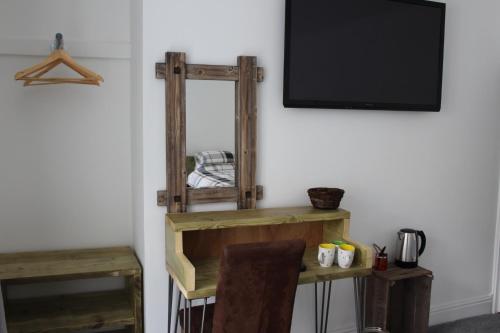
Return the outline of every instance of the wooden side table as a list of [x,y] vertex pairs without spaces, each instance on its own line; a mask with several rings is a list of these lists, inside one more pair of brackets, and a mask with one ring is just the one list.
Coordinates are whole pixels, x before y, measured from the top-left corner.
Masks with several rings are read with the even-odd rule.
[[[143,333],[142,316],[142,269],[132,249],[127,247],[97,249],[0,254],[0,285],[3,290],[7,327],[9,333],[50,333],[75,332],[84,330],[107,329],[126,327],[126,332]],[[116,290],[54,296],[26,299],[9,299],[7,292],[8,285],[44,282],[51,281],[64,281],[103,277],[124,277],[127,286],[122,290]]]
[[392,333],[427,333],[428,329],[432,279],[433,281],[433,273],[426,269],[419,267],[411,269],[405,269],[393,266],[386,271],[374,271],[372,276],[367,279],[366,296],[366,327],[379,327]]

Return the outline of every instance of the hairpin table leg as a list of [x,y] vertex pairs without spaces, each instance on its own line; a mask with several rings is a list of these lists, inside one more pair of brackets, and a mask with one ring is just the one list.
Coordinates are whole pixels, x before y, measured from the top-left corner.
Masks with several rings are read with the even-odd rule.
[[172,309],[173,289],[173,280],[170,274],[168,280],[169,278],[168,284],[169,282],[168,289],[168,333],[172,332],[171,331],[171,325]]
[[186,310],[187,301],[185,297],[184,298],[184,303],[183,320],[183,332],[187,331],[186,330],[186,316],[187,308]]
[[191,333],[191,312],[192,304],[192,300],[189,300],[188,307],[189,305],[188,323],[189,321],[188,326],[188,333]]
[[365,302],[365,277],[353,277],[354,290],[355,306],[356,317],[357,333],[363,333],[364,328]]
[[331,296],[332,282],[330,279],[329,283],[327,301],[326,315],[324,327],[324,333],[327,333],[327,329],[329,314],[329,310],[330,306]]
[[205,317],[207,302],[207,298],[204,298],[204,302],[202,316],[201,326],[201,330],[200,333],[203,333],[204,331],[204,327]]
[[[326,333],[327,331],[328,322],[330,305],[331,298],[331,294],[332,280],[327,282],[322,282],[322,290],[321,311],[319,329],[318,331],[318,301],[317,282],[315,282],[315,323],[316,333]],[[328,293],[325,299],[326,286],[328,282]],[[326,302],[326,313],[325,310],[325,300]]]
[[318,317],[317,300],[318,302],[317,295],[317,282],[314,283],[314,287],[315,303],[315,333],[318,333]]
[[177,331],[178,325],[179,313],[181,297],[181,293],[179,289],[178,291],[177,300],[177,305],[175,313],[175,320],[174,331],[172,332],[176,333]]
[[323,326],[324,322],[323,318],[324,316],[325,298],[325,284],[326,284],[323,280],[322,285],[322,297],[321,314],[320,331],[320,333],[324,332],[323,331]]

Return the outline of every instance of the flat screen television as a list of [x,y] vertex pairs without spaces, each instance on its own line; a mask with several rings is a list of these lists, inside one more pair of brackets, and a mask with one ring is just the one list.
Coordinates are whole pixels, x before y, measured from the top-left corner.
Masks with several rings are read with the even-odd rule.
[[285,107],[406,110],[423,111],[440,111],[441,105],[444,35],[446,4],[420,0],[286,0],[284,91],[283,103]]

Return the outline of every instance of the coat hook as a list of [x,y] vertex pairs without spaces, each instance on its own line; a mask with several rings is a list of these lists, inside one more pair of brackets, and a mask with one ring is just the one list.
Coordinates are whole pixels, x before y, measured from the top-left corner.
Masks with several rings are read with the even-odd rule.
[[64,49],[64,42],[62,33],[58,33],[55,35],[55,39],[53,42],[52,49],[55,50],[60,50]]

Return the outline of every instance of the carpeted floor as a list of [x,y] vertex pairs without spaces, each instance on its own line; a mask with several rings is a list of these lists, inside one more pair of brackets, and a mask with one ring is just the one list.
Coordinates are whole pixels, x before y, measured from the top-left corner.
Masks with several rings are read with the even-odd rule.
[[464,319],[431,327],[429,330],[429,333],[500,333],[500,314],[495,314],[493,315],[487,315],[476,317]]

